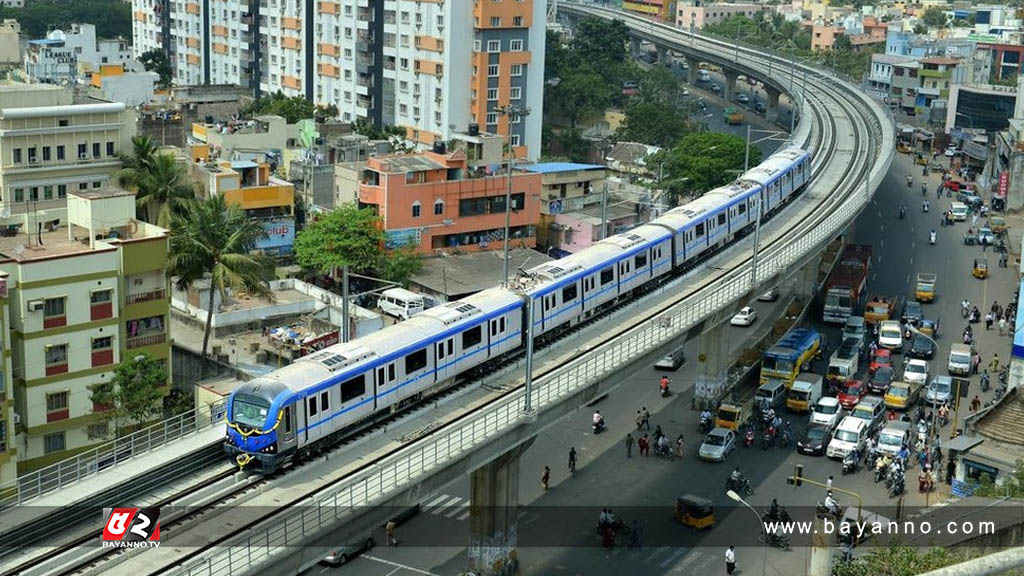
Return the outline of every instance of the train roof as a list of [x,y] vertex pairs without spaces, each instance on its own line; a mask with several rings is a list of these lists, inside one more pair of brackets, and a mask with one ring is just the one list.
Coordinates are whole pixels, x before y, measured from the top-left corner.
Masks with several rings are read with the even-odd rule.
[[755,192],[759,187],[758,183],[751,181],[736,181],[730,184],[716,188],[704,194],[700,200],[707,199],[712,200],[718,205],[731,203],[733,201]]
[[777,179],[779,175],[787,170],[809,155],[806,151],[795,147],[781,150],[774,153],[758,165],[741,176],[741,180],[756,182],[763,185],[770,183]]
[[601,245],[608,244],[616,246],[625,251],[650,242],[661,240],[670,236],[670,233],[662,227],[645,224],[623,233],[614,235],[598,242]]
[[546,263],[526,271],[526,275],[518,277],[515,287],[520,290],[532,294],[542,291],[549,286],[559,284],[566,279],[593,272],[597,269],[602,268],[619,257],[627,250],[614,242],[602,241],[592,245],[586,249],[558,260]]
[[511,292],[502,288],[490,288],[457,301],[444,303],[426,310],[409,319],[404,323],[415,323],[429,330],[439,330],[458,323],[464,320],[481,316],[521,302],[518,296]]

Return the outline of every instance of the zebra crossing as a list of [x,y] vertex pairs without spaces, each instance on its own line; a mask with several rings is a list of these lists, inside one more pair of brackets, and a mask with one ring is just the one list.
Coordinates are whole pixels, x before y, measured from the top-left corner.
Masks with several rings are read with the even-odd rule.
[[468,519],[470,515],[470,503],[469,499],[445,494],[440,494],[433,499],[427,502],[421,509],[423,513],[455,519],[461,521]]

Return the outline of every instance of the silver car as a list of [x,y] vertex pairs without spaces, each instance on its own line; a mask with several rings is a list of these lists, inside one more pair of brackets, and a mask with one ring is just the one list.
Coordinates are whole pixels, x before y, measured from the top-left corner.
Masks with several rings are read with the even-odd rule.
[[950,401],[952,397],[952,378],[948,376],[937,375],[928,386],[925,397],[928,404],[939,405]]
[[735,447],[735,433],[731,430],[724,428],[718,427],[709,432],[700,447],[699,452],[699,457],[705,460],[717,462],[722,462]]

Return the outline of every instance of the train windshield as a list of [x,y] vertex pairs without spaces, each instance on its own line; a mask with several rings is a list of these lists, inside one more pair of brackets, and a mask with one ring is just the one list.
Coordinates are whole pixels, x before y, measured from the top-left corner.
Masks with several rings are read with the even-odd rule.
[[251,427],[261,427],[265,424],[270,405],[268,401],[262,398],[250,395],[238,394],[234,399],[232,416],[235,423]]

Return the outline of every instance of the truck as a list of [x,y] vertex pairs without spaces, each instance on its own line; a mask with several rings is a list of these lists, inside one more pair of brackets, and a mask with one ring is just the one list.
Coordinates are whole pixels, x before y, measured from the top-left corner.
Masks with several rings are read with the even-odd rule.
[[937,275],[933,273],[918,273],[916,278],[915,299],[920,302],[932,302],[935,297],[935,291]]
[[884,321],[891,320],[897,320],[902,312],[903,297],[899,295],[890,297],[874,295],[869,297],[865,306],[864,319],[868,324],[877,325]]
[[849,317],[855,313],[866,293],[865,289],[873,249],[868,245],[847,245],[844,250],[840,260],[826,282],[824,311],[823,318],[826,323],[839,324],[844,324]]
[[823,380],[821,376],[813,373],[803,373],[797,376],[792,386],[789,390],[786,401],[788,409],[794,412],[800,412],[804,413],[809,412],[822,395],[822,384]]

